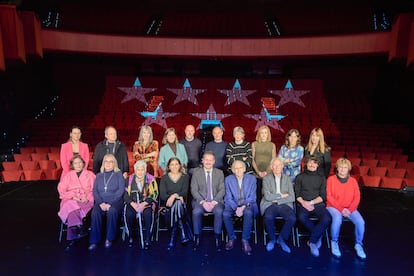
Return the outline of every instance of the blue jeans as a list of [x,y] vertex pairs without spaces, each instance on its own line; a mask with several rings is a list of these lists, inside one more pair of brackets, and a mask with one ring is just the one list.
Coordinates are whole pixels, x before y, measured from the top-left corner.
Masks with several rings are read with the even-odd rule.
[[[358,210],[353,211],[348,218],[348,219],[354,223],[355,229],[355,243],[363,244],[362,243],[364,237],[365,227],[365,222]],[[331,237],[333,241],[337,241],[339,236],[340,230],[341,225],[343,221],[343,217],[340,211],[333,207],[327,207],[328,212],[330,213],[332,218],[331,229]]]
[[289,205],[285,204],[277,205],[279,204],[272,204],[265,210],[264,215],[264,220],[266,227],[267,232],[269,235],[269,239],[273,241],[276,240],[276,234],[274,222],[277,216],[282,216],[285,221],[281,230],[279,236],[283,238],[283,240],[288,240],[290,232],[296,221],[296,216],[293,210]]
[[[246,207],[243,212],[243,217],[242,215],[243,220],[242,239],[245,240],[249,240],[253,223],[254,212],[253,207],[249,206],[251,207]],[[234,227],[233,223],[232,218],[235,214],[235,210],[232,209],[228,207],[224,209],[223,214],[223,221],[224,223],[230,239],[235,239],[236,237],[235,233],[234,232]]]
[[[310,212],[301,205],[302,204],[297,204],[297,209],[299,221],[312,233],[309,240],[311,243],[316,243],[320,239],[331,222],[331,217],[329,213],[326,208],[324,203],[314,204],[314,210]],[[309,219],[313,215],[320,220],[315,223]]]

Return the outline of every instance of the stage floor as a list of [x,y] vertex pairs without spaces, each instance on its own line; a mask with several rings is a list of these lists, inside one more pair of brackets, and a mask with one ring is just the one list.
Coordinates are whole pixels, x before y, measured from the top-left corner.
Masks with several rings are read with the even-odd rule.
[[[353,247],[353,237],[344,237],[340,244],[343,256],[339,260],[332,257],[330,251],[324,242],[318,258],[312,257],[306,244],[306,238],[302,239],[301,247],[292,247],[292,254],[284,254],[277,246],[273,252],[266,252],[263,242],[262,230],[259,230],[259,243],[253,246],[253,256],[245,256],[241,251],[240,241],[231,252],[222,251],[218,253],[214,250],[212,237],[207,234],[202,239],[202,250],[194,252],[190,246],[184,247],[178,244],[172,252],[166,252],[167,232],[160,232],[160,242],[154,242],[148,251],[141,250],[137,244],[131,249],[119,238],[110,249],[104,249],[101,245],[95,252],[87,252],[87,239],[80,242],[68,253],[64,252],[64,242],[58,243],[58,235],[60,222],[57,216],[59,201],[56,189],[57,181],[2,183],[0,191],[0,211],[2,219],[0,230],[0,275],[22,275],[27,272],[33,275],[206,275],[393,275],[414,273],[413,257],[414,235],[414,195],[395,191],[363,189],[360,210],[366,221],[365,249],[368,257],[366,261],[357,260]],[[352,234],[352,227],[345,232]]]

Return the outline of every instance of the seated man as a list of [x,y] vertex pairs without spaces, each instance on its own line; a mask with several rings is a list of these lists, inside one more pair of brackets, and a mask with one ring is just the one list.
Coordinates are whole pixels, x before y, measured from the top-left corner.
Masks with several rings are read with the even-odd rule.
[[252,254],[252,249],[249,243],[250,235],[253,223],[253,218],[258,214],[258,207],[256,201],[256,178],[250,174],[245,174],[246,166],[244,162],[239,160],[235,160],[232,165],[232,170],[233,174],[226,177],[225,180],[225,189],[226,191],[224,199],[224,204],[225,206],[223,214],[223,219],[229,238],[229,240],[225,247],[226,250],[230,250],[234,247],[234,243],[236,239],[232,218],[235,214],[238,217],[243,217],[242,244],[242,250],[245,254],[250,255]]
[[[263,185],[262,189],[263,197],[260,204],[261,213],[263,214],[267,232],[269,235],[269,241],[266,246],[266,250],[270,251],[274,249],[274,244],[277,243],[286,253],[290,253],[291,251],[285,241],[289,238],[289,234],[296,221],[296,217],[292,207],[295,200],[294,192],[290,177],[288,175],[282,174],[283,166],[283,160],[280,158],[273,158],[270,165],[271,167],[272,173],[266,175],[263,179]],[[281,216],[284,218],[285,222],[280,232],[278,239],[276,240],[274,221],[276,216]]]
[[202,217],[205,212],[214,213],[214,222],[215,244],[217,251],[221,251],[220,238],[222,229],[223,213],[223,198],[225,193],[224,182],[224,176],[222,171],[213,167],[215,162],[215,155],[211,152],[205,152],[202,161],[203,167],[194,169],[191,181],[191,193],[193,198],[192,205],[193,209],[192,214],[195,239],[194,246],[194,250],[198,249],[200,245],[200,235],[202,227]]
[[340,158],[336,161],[337,174],[329,177],[327,181],[327,211],[332,215],[331,234],[331,251],[334,256],[338,258],[342,256],[338,244],[338,238],[342,222],[344,217],[349,219],[355,226],[355,248],[357,255],[360,259],[366,259],[366,255],[363,248],[362,243],[364,237],[365,227],[365,221],[357,209],[360,201],[360,192],[358,184],[355,178],[351,177],[349,173],[351,169],[351,163],[348,159]]
[[[324,175],[319,174],[317,170],[320,161],[318,157],[310,155],[305,162],[307,170],[296,177],[295,190],[296,199],[299,204],[297,206],[297,211],[299,220],[311,233],[311,234],[308,244],[309,245],[311,254],[315,257],[319,257],[319,249],[321,245],[321,238],[331,221],[331,216],[327,210],[324,202],[326,199],[326,180]],[[319,220],[315,225],[310,219],[310,215],[315,215]]]

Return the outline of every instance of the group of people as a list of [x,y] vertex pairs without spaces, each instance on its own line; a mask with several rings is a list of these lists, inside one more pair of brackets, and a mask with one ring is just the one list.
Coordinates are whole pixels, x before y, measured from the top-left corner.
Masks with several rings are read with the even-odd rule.
[[[223,130],[219,127],[213,128],[212,133],[214,140],[206,144],[203,154],[201,141],[194,136],[195,127],[189,124],[185,129],[185,137],[179,141],[174,128],[169,128],[165,131],[160,150],[149,125],[140,128],[139,137],[132,147],[132,155],[135,160],[134,173],[130,175],[126,146],[117,139],[116,129],[110,126],[105,129],[105,140],[96,145],[93,157],[93,172],[87,170],[89,155],[88,145],[80,141],[81,132],[78,126],[72,128],[68,142],[61,146],[61,159],[63,171],[58,189],[61,200],[59,216],[67,226],[68,251],[81,238],[87,234],[83,226],[86,214],[91,210],[91,225],[89,250],[95,250],[101,241],[103,233],[103,217],[106,216],[106,236],[104,246],[109,249],[115,239],[120,218],[122,214],[129,246],[133,245],[135,228],[145,229],[144,249],[149,249],[156,214],[159,208],[165,210],[166,223],[171,237],[166,249],[173,250],[177,234],[182,244],[193,242],[193,249],[198,250],[202,243],[201,237],[204,214],[214,215],[214,244],[217,251],[222,251],[221,236],[223,223],[229,238],[224,250],[232,250],[237,240],[234,228],[235,221],[242,221],[241,248],[246,255],[252,255],[252,248],[249,243],[252,226],[259,211],[263,216],[265,230],[269,237],[265,250],[272,251],[277,244],[286,254],[292,252],[286,242],[297,220],[310,231],[308,245],[313,256],[318,257],[322,236],[331,225],[331,251],[336,258],[341,257],[338,239],[341,225],[344,218],[355,223],[355,248],[358,258],[366,259],[362,244],[366,224],[357,209],[360,199],[358,183],[350,175],[351,165],[349,160],[341,157],[336,163],[336,174],[330,175],[331,164],[330,149],[325,142],[322,129],[316,128],[311,131],[308,143],[305,148],[301,146],[301,136],[297,128],[287,131],[284,144],[276,154],[276,146],[271,140],[271,131],[266,125],[257,130],[256,140],[251,144],[245,140],[245,132],[241,126],[233,129],[234,142],[226,143],[223,139]],[[275,219],[281,217],[284,221],[280,234],[276,238]],[[187,204],[191,197],[191,221]],[[258,206],[257,196],[262,196]],[[303,157],[305,166],[301,168]]]

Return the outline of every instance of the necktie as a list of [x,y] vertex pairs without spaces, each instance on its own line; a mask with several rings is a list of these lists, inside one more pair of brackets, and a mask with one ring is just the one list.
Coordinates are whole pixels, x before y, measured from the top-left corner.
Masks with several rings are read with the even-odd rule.
[[212,186],[210,173],[211,172],[207,171],[207,193],[206,200],[208,201],[212,201],[213,197],[212,199]]

